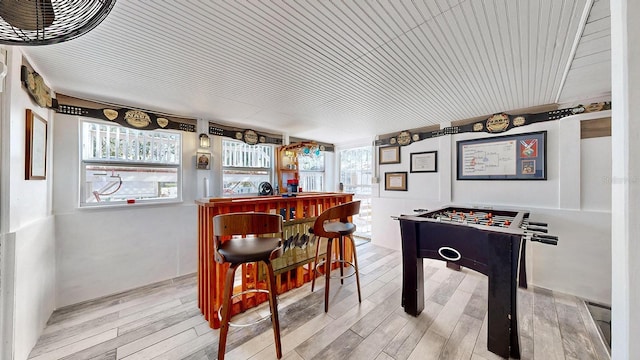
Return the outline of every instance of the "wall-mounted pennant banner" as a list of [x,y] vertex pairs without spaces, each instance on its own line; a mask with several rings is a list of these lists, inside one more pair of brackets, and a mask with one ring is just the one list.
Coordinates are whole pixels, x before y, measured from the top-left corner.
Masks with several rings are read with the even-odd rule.
[[141,110],[122,107],[112,106],[59,94],[57,94],[57,98],[53,100],[53,104],[52,108],[58,113],[88,117],[114,122],[122,126],[142,130],[171,129],[192,132],[196,132],[196,120],[163,115]]
[[242,141],[250,145],[261,144],[270,144],[283,145],[282,135],[259,132],[249,129],[244,129],[221,125],[209,122],[209,134],[212,135],[228,137],[237,140]]
[[586,106],[581,105],[571,108],[567,108],[532,114],[511,115],[504,113],[500,113],[494,114],[487,119],[459,126],[453,126],[431,131],[414,131],[406,130],[391,136],[381,138],[375,141],[375,146],[388,145],[399,145],[403,146],[418,141],[430,138],[460,133],[475,132],[498,133],[505,132],[513,128],[525,126],[535,123],[560,119],[567,116],[611,109],[611,102],[601,102],[590,104]]

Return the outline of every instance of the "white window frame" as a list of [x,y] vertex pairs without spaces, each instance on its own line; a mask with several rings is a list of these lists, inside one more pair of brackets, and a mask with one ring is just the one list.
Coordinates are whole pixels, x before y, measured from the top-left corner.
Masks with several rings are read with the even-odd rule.
[[[268,171],[268,180],[274,189],[276,185],[274,182],[275,174],[274,176],[276,150],[274,145],[266,144],[249,145],[241,141],[227,138],[223,138],[222,143],[222,162],[221,185],[223,197],[227,197],[243,195],[258,195],[257,191],[256,193],[226,194],[224,189],[225,175],[225,171],[233,170],[238,171]],[[270,147],[271,151],[269,163],[270,163],[268,167],[256,166],[239,166],[227,165],[227,153],[225,150],[225,142],[232,143],[236,143],[240,146],[246,148],[254,146],[261,146]],[[255,160],[254,164],[259,165],[259,161]],[[241,162],[246,165],[245,158]]]
[[[321,192],[326,191],[326,168],[327,164],[326,155],[323,151],[322,155],[323,161],[323,165],[321,170],[303,170],[300,162],[301,156],[307,156],[307,155],[298,155],[299,165],[299,171],[300,185],[303,191],[314,191]],[[310,174],[319,175],[320,173],[322,180],[322,189],[312,189],[306,188],[306,182],[303,178],[305,174]],[[308,155],[313,157],[315,155]]]
[[[360,213],[354,216],[353,223],[358,223],[358,227],[354,236],[366,238],[371,238],[372,216],[370,212],[373,195],[374,151],[373,153],[374,148],[368,145],[366,146],[359,146],[341,149],[338,154],[337,168],[339,169],[338,179],[343,184],[345,192],[350,192],[354,193],[354,200],[361,200]],[[348,184],[342,180],[345,173],[342,167],[345,153],[359,150],[367,150],[370,154],[368,163],[370,168],[360,167],[348,173],[355,174],[360,174],[360,180],[367,178],[366,175],[369,171],[368,179],[371,184],[362,183],[358,182],[354,184]],[[364,164],[367,162],[361,162],[358,164]],[[361,191],[367,189],[368,191]],[[362,190],[359,192],[358,189]]]
[[[150,131],[132,129],[113,123],[94,119],[80,118],[79,127],[79,161],[80,183],[78,188],[79,196],[79,202],[78,207],[83,208],[132,206],[126,199],[116,201],[102,202],[87,202],[85,198],[85,193],[87,166],[95,165],[110,166],[121,166],[141,168],[160,168],[175,169],[176,175],[176,188],[177,194],[175,198],[171,198],[135,199],[134,204],[173,204],[182,202],[182,173],[183,161],[182,157],[183,135],[180,131],[172,130],[148,130]],[[105,159],[102,158],[84,159],[84,124],[89,123],[123,129],[124,132],[152,133],[168,133],[178,136],[178,144],[174,162],[129,160],[113,158]]]

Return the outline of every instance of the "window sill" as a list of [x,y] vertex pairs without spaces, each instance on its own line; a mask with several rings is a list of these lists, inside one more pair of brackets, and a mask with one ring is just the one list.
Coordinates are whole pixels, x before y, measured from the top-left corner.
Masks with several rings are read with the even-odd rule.
[[137,207],[160,206],[172,206],[177,205],[185,203],[181,200],[175,199],[177,200],[170,201],[138,200],[132,203],[125,202],[121,202],[105,204],[85,204],[78,207],[79,210],[103,209],[119,209]]

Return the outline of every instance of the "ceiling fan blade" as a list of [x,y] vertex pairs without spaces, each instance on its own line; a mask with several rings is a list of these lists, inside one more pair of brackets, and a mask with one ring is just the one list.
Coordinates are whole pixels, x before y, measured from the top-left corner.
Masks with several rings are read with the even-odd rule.
[[51,0],[4,0],[0,2],[0,17],[15,28],[26,30],[41,30],[51,25],[55,19],[55,15]]

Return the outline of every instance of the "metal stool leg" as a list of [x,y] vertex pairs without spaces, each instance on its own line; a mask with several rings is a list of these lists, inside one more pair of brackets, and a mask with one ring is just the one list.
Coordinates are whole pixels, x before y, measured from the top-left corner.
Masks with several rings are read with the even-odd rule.
[[317,278],[316,269],[317,264],[318,266],[319,253],[321,238],[314,235],[316,239],[316,252],[315,259],[313,265],[313,271],[312,280],[311,291],[313,292],[314,291],[316,276]]
[[327,248],[325,264],[325,312],[328,312],[329,295],[330,289],[330,280],[332,249],[332,239],[330,237],[327,241]]
[[233,284],[235,271],[240,264],[231,264],[227,272],[225,281],[225,285],[223,295],[224,296],[222,308],[223,308],[222,318],[222,322],[220,328],[220,333],[218,349],[218,360],[224,360],[227,336],[228,335],[230,315],[231,315],[231,297],[233,289]]
[[277,308],[277,297],[276,299],[277,288],[275,280],[275,276],[272,264],[270,261],[266,263],[268,271],[268,281],[269,299],[271,311],[271,315],[276,349],[276,355],[279,360],[282,356],[282,351],[280,333],[279,318]]
[[360,288],[359,271],[356,252],[356,244],[354,239],[352,235],[348,237],[350,237],[352,244],[352,250],[354,263],[355,271],[357,286],[359,302],[361,302],[361,292]]
[[340,236],[338,240],[339,244],[339,254],[340,276],[340,280],[341,284],[344,284],[344,249],[344,239],[343,241],[344,236]]

